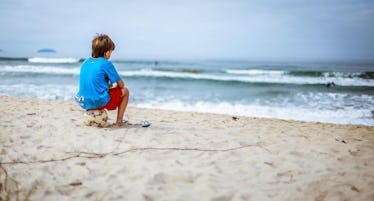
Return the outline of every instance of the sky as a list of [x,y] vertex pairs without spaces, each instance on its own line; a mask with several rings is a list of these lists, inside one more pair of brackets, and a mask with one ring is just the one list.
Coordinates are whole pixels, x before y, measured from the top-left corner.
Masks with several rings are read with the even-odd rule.
[[116,50],[112,53],[112,58],[123,59],[225,59],[232,60],[239,59],[298,60],[302,59],[319,60],[374,60],[374,0],[229,0],[125,0],[109,1],[97,0],[64,0],[59,1],[43,0],[0,0],[0,22],[1,26],[0,37],[0,56],[25,57],[37,56],[37,49],[52,48],[57,51],[56,55],[60,57],[76,57],[83,58],[91,55],[91,41],[97,33],[108,34],[116,44]]

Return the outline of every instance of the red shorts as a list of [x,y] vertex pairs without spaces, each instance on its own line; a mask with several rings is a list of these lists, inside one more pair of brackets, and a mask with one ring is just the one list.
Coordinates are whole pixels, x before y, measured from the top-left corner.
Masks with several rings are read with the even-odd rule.
[[122,92],[120,88],[113,88],[109,90],[110,99],[108,103],[106,105],[96,109],[97,110],[107,109],[108,110],[115,110],[121,103],[123,98],[122,96]]

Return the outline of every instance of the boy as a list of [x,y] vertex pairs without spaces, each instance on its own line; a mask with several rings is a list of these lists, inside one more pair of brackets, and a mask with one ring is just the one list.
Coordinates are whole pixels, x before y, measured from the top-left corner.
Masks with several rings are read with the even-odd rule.
[[[115,49],[115,45],[108,35],[100,34],[95,37],[92,41],[92,56],[84,61],[81,67],[80,74],[80,80],[79,91],[75,98],[82,108],[86,110],[104,110],[102,109],[114,110],[118,107],[116,123],[117,126],[123,126],[123,117],[128,103],[129,95],[129,91],[120,77],[112,62],[108,61],[110,59],[112,51]],[[115,86],[111,88],[110,86]]]

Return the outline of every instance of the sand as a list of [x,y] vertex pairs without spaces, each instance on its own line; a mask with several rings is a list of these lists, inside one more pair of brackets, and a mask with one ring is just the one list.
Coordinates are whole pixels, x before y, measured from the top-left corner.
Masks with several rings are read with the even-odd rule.
[[[146,200],[205,200],[218,201],[241,200],[317,200],[374,200],[374,127],[341,125],[243,117],[233,118],[233,116],[186,112],[180,112],[129,107],[125,117],[132,123],[137,123],[145,119],[151,121],[152,125],[147,128],[136,127],[126,128],[100,128],[84,126],[82,119],[83,112],[76,103],[0,96],[1,111],[0,120],[0,200],[4,200],[8,194],[13,200],[17,196],[34,200]],[[114,122],[117,113],[109,112],[110,122]]]

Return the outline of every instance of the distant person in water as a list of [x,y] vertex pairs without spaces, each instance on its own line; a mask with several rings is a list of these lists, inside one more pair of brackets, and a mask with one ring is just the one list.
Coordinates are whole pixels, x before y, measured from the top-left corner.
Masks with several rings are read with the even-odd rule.
[[336,86],[334,82],[328,82],[326,85],[327,88],[331,88]]
[[116,123],[117,126],[123,126],[123,118],[129,99],[129,90],[125,87],[125,83],[120,77],[116,69],[110,60],[111,54],[115,50],[115,45],[108,35],[100,34],[95,37],[92,41],[92,53],[91,57],[85,60],[81,66],[79,91],[75,98],[82,108],[89,111],[92,110],[101,110],[105,109],[110,110],[114,110],[118,108]]

